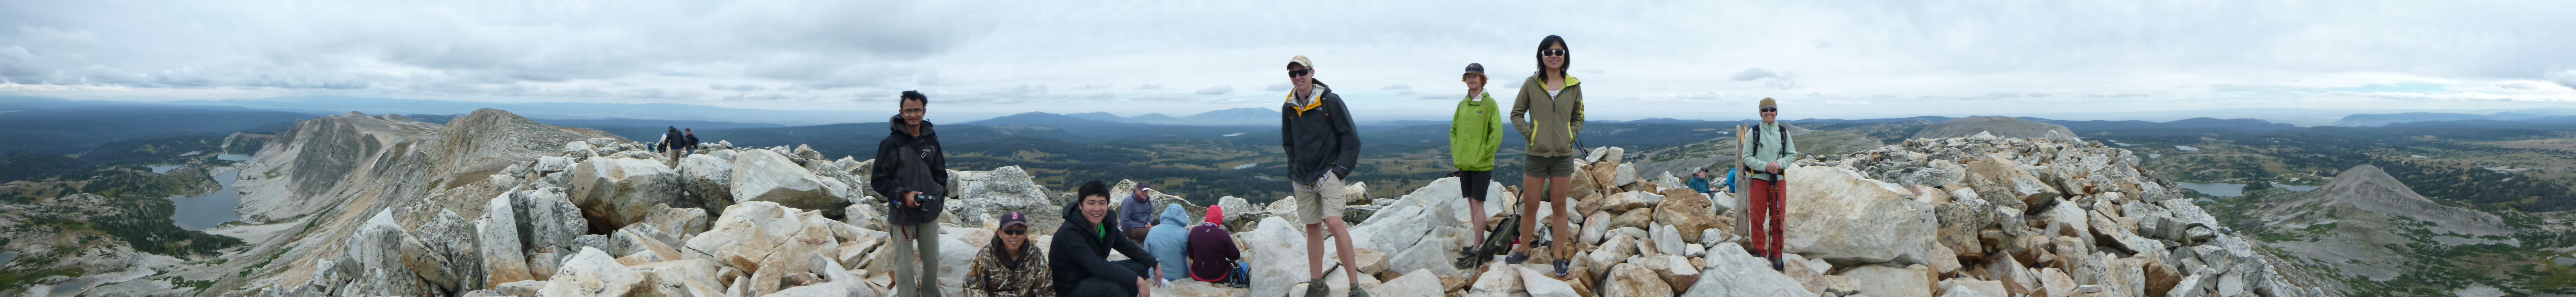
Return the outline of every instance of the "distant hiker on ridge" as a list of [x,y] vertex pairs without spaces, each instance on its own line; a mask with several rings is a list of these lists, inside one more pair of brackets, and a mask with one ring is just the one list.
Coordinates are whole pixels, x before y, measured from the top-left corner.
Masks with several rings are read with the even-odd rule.
[[[880,196],[889,200],[888,228],[895,241],[890,243],[896,265],[892,273],[896,297],[939,296],[941,290],[937,282],[940,261],[939,226],[936,220],[944,211],[944,203],[948,196],[944,182],[949,180],[942,151],[932,123],[923,119],[926,115],[926,96],[916,91],[906,91],[901,94],[899,114],[889,119],[891,133],[881,141],[875,159],[876,169],[871,172],[870,180]],[[921,261],[918,267],[911,264],[916,257]]]
[[1763,98],[1758,105],[1762,122],[1743,135],[1750,140],[1740,155],[1745,172],[1750,173],[1745,183],[1745,192],[1749,192],[1747,212],[1750,223],[1748,230],[1750,250],[1758,256],[1769,258],[1777,271],[1785,268],[1781,258],[1785,210],[1785,197],[1788,187],[1785,181],[1785,169],[1791,167],[1798,154],[1793,138],[1776,119],[1779,110],[1773,98]]
[[[1449,141],[1451,157],[1460,177],[1460,194],[1468,201],[1473,233],[1472,242],[1484,243],[1487,229],[1485,205],[1496,153],[1501,142],[1503,128],[1497,102],[1482,89],[1488,81],[1484,67],[1476,63],[1469,63],[1460,77],[1468,89],[1465,98],[1457,102],[1449,132]],[[1491,260],[1489,255],[1481,259]]]
[[684,156],[695,153],[695,150],[700,148],[700,139],[694,135],[692,129],[682,129],[683,135],[682,145],[686,149],[681,156]]
[[[1357,164],[1361,143],[1356,132],[1356,127],[1341,98],[1325,84],[1315,79],[1316,71],[1308,57],[1294,56],[1286,67],[1293,88],[1282,108],[1283,148],[1288,158],[1292,188],[1293,217],[1295,223],[1305,226],[1311,281],[1306,297],[1323,297],[1328,294],[1323,263],[1325,227],[1329,227],[1348,279],[1356,289],[1359,275],[1352,239],[1342,218],[1342,210],[1351,195],[1345,180]],[[1350,290],[1350,296],[1368,296],[1364,290]]]
[[1525,80],[1517,96],[1511,114],[1512,123],[1527,140],[1522,199],[1520,233],[1523,244],[1513,255],[1506,258],[1507,263],[1518,264],[1529,259],[1528,251],[1536,242],[1536,217],[1539,202],[1546,201],[1554,210],[1550,219],[1554,245],[1552,249],[1554,275],[1561,276],[1569,272],[1574,232],[1568,226],[1568,210],[1569,197],[1565,197],[1574,169],[1573,159],[1578,149],[1572,145],[1585,122],[1580,81],[1565,73],[1570,66],[1570,54],[1564,39],[1551,35],[1542,39],[1536,55],[1541,70]]

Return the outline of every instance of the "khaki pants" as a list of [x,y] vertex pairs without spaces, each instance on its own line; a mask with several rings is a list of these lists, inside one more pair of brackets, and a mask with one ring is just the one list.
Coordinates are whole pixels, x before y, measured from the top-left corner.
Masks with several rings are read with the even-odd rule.
[[[918,296],[940,297],[940,288],[937,281],[940,258],[939,254],[940,248],[938,237],[940,228],[937,222],[926,222],[914,225],[894,225],[889,223],[892,238],[890,243],[894,266],[892,274],[895,296],[907,297]],[[913,262],[919,260],[917,269]]]

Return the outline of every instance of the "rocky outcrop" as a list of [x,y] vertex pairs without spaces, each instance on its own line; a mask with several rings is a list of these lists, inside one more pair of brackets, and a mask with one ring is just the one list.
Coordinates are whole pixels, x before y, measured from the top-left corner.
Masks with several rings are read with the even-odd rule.
[[[1441,178],[1401,196],[1376,199],[1350,229],[1358,263],[1343,263],[1327,248],[1324,266],[1353,266],[1361,275],[1330,274],[1329,291],[1365,290],[1380,296],[2223,296],[2316,296],[2333,294],[2303,281],[2307,279],[2147,174],[2127,152],[2085,141],[1991,137],[1918,139],[1853,153],[1813,156],[1791,166],[1786,272],[1744,251],[1733,197],[1709,197],[1676,188],[1670,172],[1646,171],[1618,148],[1599,148],[1580,162],[1572,212],[1527,214],[1535,222],[1566,214],[1576,233],[1571,274],[1556,278],[1539,266],[1489,263],[1464,270],[1451,265],[1476,238],[1455,178]],[[351,170],[394,186],[331,187],[328,210],[302,217],[317,228],[258,248],[256,252],[284,256],[274,268],[260,268],[216,291],[239,295],[554,296],[884,296],[895,236],[881,230],[882,198],[870,196],[863,179],[871,161],[826,158],[806,148],[720,148],[675,161],[635,152],[640,145],[615,138],[521,138],[516,150],[446,148],[438,141],[389,144],[386,165]],[[1020,167],[984,171],[952,171],[954,192],[962,196],[943,220],[941,290],[957,295],[974,254],[992,244],[994,217],[1017,210],[1052,229],[1059,201]],[[1252,286],[1243,290],[1183,282],[1165,293],[1249,296],[1291,296],[1309,279],[1304,228],[1269,214],[1290,213],[1294,205],[1257,205],[1229,196],[1220,198],[1252,269]],[[490,169],[440,158],[461,153],[480,156],[532,156]],[[1520,199],[1496,182],[1485,213],[1500,215]],[[1205,209],[1173,195],[1154,193],[1154,205],[1181,205],[1197,217]],[[1532,263],[1551,263],[1556,256],[1538,252]],[[433,125],[421,135],[492,135],[438,132]],[[468,122],[509,123],[491,117]]]

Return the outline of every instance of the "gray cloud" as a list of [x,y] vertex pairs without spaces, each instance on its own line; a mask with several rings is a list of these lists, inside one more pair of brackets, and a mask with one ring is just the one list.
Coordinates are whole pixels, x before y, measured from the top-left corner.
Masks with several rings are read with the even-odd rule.
[[1227,85],[1216,85],[1198,90],[1193,93],[1200,95],[1224,95],[1232,92],[1234,88]]
[[1765,87],[1776,89],[1795,89],[1799,87],[1794,73],[1786,71],[1776,71],[1758,67],[1753,67],[1729,76],[1729,80],[1736,81],[1763,81]]
[[2576,88],[2576,70],[2564,70],[2566,71],[2552,72],[2544,74],[2543,78],[2549,81],[2572,88]]

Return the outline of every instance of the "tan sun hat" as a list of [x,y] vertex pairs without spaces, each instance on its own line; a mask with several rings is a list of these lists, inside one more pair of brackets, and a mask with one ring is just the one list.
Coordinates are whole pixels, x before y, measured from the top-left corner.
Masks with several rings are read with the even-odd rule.
[[1314,68],[1313,64],[1307,56],[1299,55],[1292,57],[1287,67],[1289,69],[1293,69],[1297,67]]

